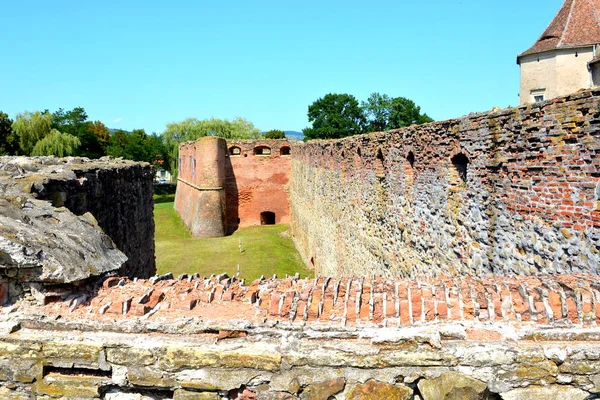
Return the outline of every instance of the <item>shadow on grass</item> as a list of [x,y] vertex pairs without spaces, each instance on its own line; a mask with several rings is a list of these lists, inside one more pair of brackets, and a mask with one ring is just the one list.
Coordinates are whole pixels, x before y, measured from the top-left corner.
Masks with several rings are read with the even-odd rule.
[[269,276],[276,274],[280,277],[298,272],[302,277],[313,276],[312,272],[305,267],[287,231],[289,227],[285,225],[270,225],[249,227],[240,229],[230,236],[218,238],[192,238],[175,211],[172,203],[163,203],[155,205],[155,221],[156,231],[155,236],[157,271],[161,274],[171,272],[176,276],[183,273],[199,273],[202,277],[225,272],[231,276],[236,274],[239,265],[241,278],[253,281],[262,275]]

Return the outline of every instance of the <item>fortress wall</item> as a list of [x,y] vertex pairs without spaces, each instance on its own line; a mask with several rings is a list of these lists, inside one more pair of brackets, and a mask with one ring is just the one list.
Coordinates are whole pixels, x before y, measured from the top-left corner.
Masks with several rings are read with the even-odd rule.
[[226,145],[225,140],[214,137],[207,137],[194,142],[187,142],[181,145],[179,151],[179,170],[176,194],[174,207],[181,217],[185,225],[194,237],[218,237],[223,236],[227,233],[225,214],[225,199],[226,195],[225,180]]
[[240,226],[249,226],[276,223],[290,223],[288,185],[291,166],[291,149],[290,142],[286,140],[235,140],[227,141],[214,137],[205,137],[193,142],[184,143],[180,147],[180,168],[175,203],[175,208],[194,237],[217,237],[234,232]]
[[290,193],[294,241],[305,262],[319,273],[330,276],[351,275],[368,275],[424,277],[437,274],[526,274],[587,272],[597,274],[600,262],[600,90],[594,89],[550,101],[397,130],[328,141],[312,141],[295,149],[292,165],[292,181]]
[[444,340],[429,340],[426,333],[413,339],[387,331],[384,338],[355,338],[351,341],[318,332],[305,335],[281,331],[219,340],[218,333],[184,336],[131,334],[98,331],[91,335],[76,331],[40,331],[25,329],[12,334],[0,336],[0,397],[7,400],[77,398],[115,400],[120,399],[176,400],[195,399],[217,400],[222,399],[327,399],[333,397],[339,399],[413,399],[415,394],[425,400],[448,398],[505,400],[598,399],[600,368],[598,347],[593,343],[573,340],[569,345],[559,342],[511,342]]
[[11,303],[23,298],[34,299],[42,303],[67,295],[75,288],[107,273],[116,273],[124,276],[142,278],[151,276],[156,272],[154,256],[154,228],[152,194],[153,171],[149,164],[106,158],[96,160],[74,157],[63,158],[47,157],[0,157],[0,304]]
[[[227,203],[226,207],[227,223],[231,232],[238,226],[246,226],[259,225],[265,221],[261,221],[261,212],[274,212],[274,222],[278,224],[290,224],[289,200],[287,191],[291,166],[291,148],[289,140],[229,140],[227,144],[229,152],[226,164],[226,181]],[[261,152],[269,154],[254,154],[266,148],[270,150]],[[239,149],[239,154],[231,154],[235,148]]]
[[435,400],[447,398],[500,400],[600,399],[600,328],[600,309],[595,275],[498,278],[487,280],[467,278],[420,280],[389,280],[368,278],[257,280],[246,286],[244,282],[222,275],[205,279],[185,275],[178,279],[164,276],[146,280],[109,277],[91,299],[71,303],[87,292],[75,291],[72,296],[43,306],[23,303],[13,310],[0,309],[0,398],[5,399],[40,399],[79,398],[112,400],[257,399],[372,399]]
[[65,207],[77,216],[90,212],[97,221],[99,226],[114,242],[119,249],[127,256],[128,260],[120,270],[120,274],[132,277],[148,278],[156,273],[154,252],[153,184],[154,173],[148,164],[131,163],[123,166],[113,165],[91,167],[85,164],[71,168],[77,178],[69,180],[49,178],[44,184],[42,192],[38,194],[38,199],[50,200],[54,207]]

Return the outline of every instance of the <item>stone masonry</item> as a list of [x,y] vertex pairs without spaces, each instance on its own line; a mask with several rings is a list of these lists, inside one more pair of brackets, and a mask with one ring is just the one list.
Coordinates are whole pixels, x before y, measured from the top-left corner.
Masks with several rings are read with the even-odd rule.
[[311,141],[294,149],[290,194],[293,234],[296,245],[305,262],[319,273],[334,277],[349,275],[422,278],[439,274],[481,275],[597,273],[600,263],[600,90],[593,89],[550,101],[386,132],[326,141]]
[[14,157],[0,157],[0,302],[13,301],[23,296],[33,296],[42,303],[69,290],[71,284],[78,284],[92,277],[100,277],[108,273],[116,273],[132,277],[149,277],[155,273],[153,208],[152,201],[152,170],[148,164],[106,159],[90,161],[86,159],[43,157],[36,158]]
[[595,276],[524,278],[401,280],[370,278],[262,279],[248,284],[226,275],[203,278],[196,275],[162,275],[147,280],[110,277],[91,296],[88,290],[73,291],[72,295],[43,306],[22,302],[0,310],[0,394],[3,399],[73,399],[138,400],[195,399],[421,399],[425,400],[456,399],[531,400],[600,398],[600,329],[600,304]]

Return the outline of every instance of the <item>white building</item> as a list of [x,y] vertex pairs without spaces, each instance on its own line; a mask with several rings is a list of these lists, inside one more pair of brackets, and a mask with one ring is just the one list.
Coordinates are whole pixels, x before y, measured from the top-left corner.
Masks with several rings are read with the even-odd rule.
[[566,0],[552,21],[534,45],[519,55],[517,61],[521,68],[520,91],[520,104],[532,103],[570,94],[584,88],[600,85],[600,0]]

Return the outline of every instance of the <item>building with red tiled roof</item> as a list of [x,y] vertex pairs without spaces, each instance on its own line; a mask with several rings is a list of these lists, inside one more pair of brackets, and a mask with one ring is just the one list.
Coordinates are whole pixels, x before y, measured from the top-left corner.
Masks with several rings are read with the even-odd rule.
[[521,68],[520,95],[520,104],[531,103],[569,94],[583,88],[600,85],[600,0],[566,0],[550,24],[536,42],[528,49],[518,55],[517,62]]

